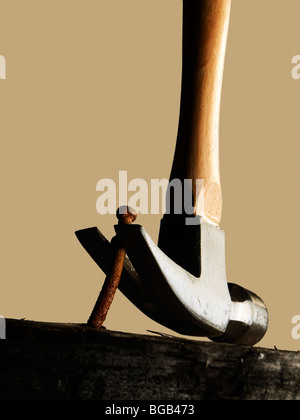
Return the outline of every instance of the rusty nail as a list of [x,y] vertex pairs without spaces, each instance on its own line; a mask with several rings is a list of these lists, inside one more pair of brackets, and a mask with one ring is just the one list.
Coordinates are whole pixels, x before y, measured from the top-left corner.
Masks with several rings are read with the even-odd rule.
[[[104,284],[88,322],[88,326],[98,329],[101,328],[107,316],[109,310],[112,303],[120,281],[123,269],[124,261],[126,253],[126,248],[121,245],[117,237],[112,239],[112,244],[114,253],[111,267],[105,280]],[[120,225],[131,224],[137,219],[137,213],[131,208],[127,206],[121,206],[117,212],[117,216]]]

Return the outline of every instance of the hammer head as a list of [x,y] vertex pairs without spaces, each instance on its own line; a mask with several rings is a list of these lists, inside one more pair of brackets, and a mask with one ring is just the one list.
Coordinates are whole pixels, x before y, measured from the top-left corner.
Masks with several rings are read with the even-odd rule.
[[[269,319],[266,305],[257,295],[235,284],[227,284],[225,258],[225,234],[219,227],[203,222],[201,216],[192,216],[191,221],[187,223],[187,218],[181,215],[165,215],[161,222],[161,226],[158,245],[169,257],[195,277],[199,282],[209,284],[211,289],[205,285],[205,290],[213,299],[209,299],[210,305],[216,306],[220,309],[227,307],[227,311],[219,312],[217,316],[218,332],[226,325],[222,336],[210,336],[211,340],[239,344],[254,345],[260,341],[266,333]],[[212,309],[208,308],[205,315],[212,314]],[[198,297],[200,303],[205,292]]]
[[[165,216],[162,222],[158,247],[152,240],[143,227],[138,225],[119,226],[115,227],[119,239],[126,248],[128,257],[125,263],[124,270],[119,288],[140,310],[155,321],[183,335],[208,337],[216,341],[241,344],[254,345],[264,336],[268,325],[268,315],[265,305],[257,296],[238,286],[227,284],[225,260],[225,236],[223,231],[213,225],[202,223],[186,226],[185,219],[175,216]],[[81,243],[102,269],[106,272],[111,251],[110,245],[96,228],[76,232],[77,236]]]

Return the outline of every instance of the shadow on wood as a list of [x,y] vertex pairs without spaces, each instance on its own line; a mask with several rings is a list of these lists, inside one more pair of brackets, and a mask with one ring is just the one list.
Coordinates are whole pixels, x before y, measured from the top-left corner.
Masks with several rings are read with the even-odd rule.
[[203,400],[289,400],[300,399],[300,353],[219,344],[179,339],[128,334],[104,330],[96,331],[85,326],[70,324],[58,324],[11,320],[7,320],[7,339],[1,341],[0,362],[0,399],[5,400]]

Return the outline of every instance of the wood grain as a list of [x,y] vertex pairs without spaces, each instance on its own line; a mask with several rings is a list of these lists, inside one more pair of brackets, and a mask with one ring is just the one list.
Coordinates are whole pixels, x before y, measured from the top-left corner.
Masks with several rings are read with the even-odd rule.
[[195,400],[293,400],[300,399],[300,354],[295,352],[279,351],[267,349],[228,345],[165,337],[147,336],[91,329],[86,326],[7,320],[7,341],[1,340],[0,361],[0,400],[7,400]]
[[[231,0],[183,0],[183,60],[181,104],[177,144],[170,180],[177,179],[193,179],[193,205],[195,209],[195,214],[204,216],[209,221],[215,224],[220,224],[222,212],[222,198],[219,163],[219,132],[220,106],[224,65],[231,8]],[[196,179],[204,180],[204,205],[201,194],[197,194],[196,185]]]

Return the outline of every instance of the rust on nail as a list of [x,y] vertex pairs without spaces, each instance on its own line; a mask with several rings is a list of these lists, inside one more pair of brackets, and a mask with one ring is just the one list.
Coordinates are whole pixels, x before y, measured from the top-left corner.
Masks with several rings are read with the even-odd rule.
[[[113,257],[111,267],[105,281],[92,313],[88,321],[88,325],[94,328],[100,329],[102,326],[105,320],[119,285],[123,269],[126,252],[126,248],[121,245],[117,237],[112,239]],[[123,206],[118,209],[117,213],[117,217],[119,221],[119,224],[131,224],[137,219],[137,213],[131,208],[127,206]]]
[[121,206],[117,211],[117,217],[119,221],[119,224],[131,224],[136,220],[137,216],[137,214],[135,210],[128,206]]

